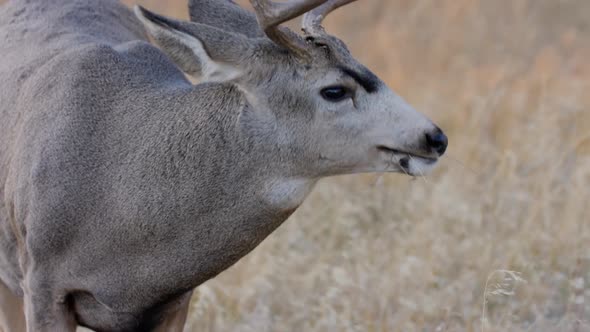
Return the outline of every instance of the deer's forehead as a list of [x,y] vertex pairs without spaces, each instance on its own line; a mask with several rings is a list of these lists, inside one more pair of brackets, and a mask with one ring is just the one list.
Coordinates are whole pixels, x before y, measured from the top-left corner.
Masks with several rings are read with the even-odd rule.
[[377,91],[382,84],[381,80],[353,57],[344,42],[337,38],[329,35],[307,39],[311,58],[310,62],[302,61],[288,51],[269,41],[264,44],[264,53],[260,53],[258,58],[263,60],[255,71],[258,72],[258,79],[277,80],[287,80],[292,83],[299,83],[310,84],[315,81],[323,81],[336,79],[341,76],[348,76],[370,93]]

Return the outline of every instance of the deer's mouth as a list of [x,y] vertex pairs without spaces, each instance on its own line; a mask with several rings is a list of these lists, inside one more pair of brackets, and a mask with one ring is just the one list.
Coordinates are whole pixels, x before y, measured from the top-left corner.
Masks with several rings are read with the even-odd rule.
[[411,176],[424,176],[432,170],[438,161],[437,157],[428,156],[416,153],[384,146],[378,146],[377,150],[389,156],[389,163],[397,166],[396,169],[392,169],[392,171],[402,172]]
[[382,145],[380,145],[376,147],[379,151],[384,152],[390,154],[398,155],[402,157],[406,157],[410,159],[412,158],[416,158],[428,164],[432,164],[437,162],[438,158],[430,156],[427,156],[402,150],[392,148]]

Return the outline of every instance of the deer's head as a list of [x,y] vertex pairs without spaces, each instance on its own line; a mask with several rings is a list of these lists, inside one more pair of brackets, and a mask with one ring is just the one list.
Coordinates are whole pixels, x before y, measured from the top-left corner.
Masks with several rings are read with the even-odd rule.
[[[374,74],[356,60],[341,40],[326,33],[321,24],[324,17],[333,10],[355,0],[295,0],[280,3],[267,0],[251,0],[256,15],[244,10],[229,0],[193,0],[190,5],[192,22],[184,22],[166,18],[136,6],[136,14],[159,45],[182,70],[204,82],[225,82],[237,86],[249,103],[240,116],[241,127],[245,130],[265,138],[277,146],[278,157],[292,164],[303,165],[295,171],[311,177],[360,172],[395,171],[415,175],[426,174],[444,153],[447,146],[447,138],[440,129],[424,116],[416,111],[392,91]],[[303,35],[297,34],[279,24],[305,13],[303,21]]]

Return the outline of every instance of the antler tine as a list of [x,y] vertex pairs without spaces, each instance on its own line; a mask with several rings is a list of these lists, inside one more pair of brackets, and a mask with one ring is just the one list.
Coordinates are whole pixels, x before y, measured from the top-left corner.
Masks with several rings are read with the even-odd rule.
[[302,27],[304,32],[308,34],[321,34],[325,33],[325,31],[321,24],[325,17],[334,10],[340,7],[355,1],[357,0],[328,0],[327,2],[311,11],[305,14],[303,18]]
[[329,0],[294,0],[287,3],[280,3],[269,0],[250,0],[255,12],[260,26],[268,37],[276,43],[287,48],[299,56],[306,58],[308,54],[305,49],[305,45],[301,39],[294,33],[286,29],[281,29],[279,25],[285,22],[301,15],[323,4]]

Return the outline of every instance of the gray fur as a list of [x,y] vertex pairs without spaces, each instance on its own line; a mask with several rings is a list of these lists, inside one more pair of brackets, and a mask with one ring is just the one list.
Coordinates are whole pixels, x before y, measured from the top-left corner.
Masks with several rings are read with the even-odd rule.
[[264,35],[257,22],[254,14],[242,9],[232,0],[219,0],[215,1],[207,0],[189,0],[189,14],[192,22],[199,23],[219,28],[236,33],[240,33],[252,38],[257,37],[263,37]]
[[[143,331],[157,329],[181,329],[191,290],[241,259],[284,221],[296,209],[319,178],[337,174],[389,170],[413,173],[420,163],[403,170],[399,162],[405,154],[379,152],[375,145],[384,145],[418,155],[439,158],[424,143],[424,134],[437,128],[379,82],[379,91],[369,93],[341,74],[341,66],[365,73],[339,39],[325,41],[331,49],[310,42],[314,63],[303,63],[252,28],[237,34],[232,15],[254,27],[254,17],[226,1],[192,1],[192,23],[169,20],[170,25],[155,25],[148,29],[164,52],[149,43],[142,25],[126,7],[114,0],[15,0],[0,8],[0,255],[0,280],[17,297],[23,297],[28,331],[73,331],[77,323],[101,331]],[[238,73],[225,81],[192,85],[181,70],[199,76],[205,62]],[[355,86],[356,99],[333,104],[321,100],[318,88],[338,82]],[[181,38],[193,38],[206,48],[206,55],[196,56]],[[199,7],[212,14],[233,6],[231,17],[199,15]]]

